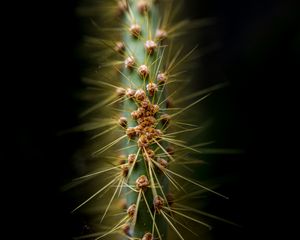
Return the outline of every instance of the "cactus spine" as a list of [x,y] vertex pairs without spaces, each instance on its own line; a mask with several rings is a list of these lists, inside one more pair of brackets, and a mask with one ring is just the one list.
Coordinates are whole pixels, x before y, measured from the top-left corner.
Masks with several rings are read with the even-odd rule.
[[[84,113],[91,116],[92,122],[83,125],[85,130],[102,130],[94,135],[92,144],[96,149],[91,156],[98,161],[92,166],[100,169],[78,179],[80,183],[91,178],[96,178],[102,181],[101,187],[73,210],[80,209],[92,200],[96,201],[102,214],[101,220],[110,225],[109,230],[103,229],[97,233],[89,234],[79,238],[110,239],[112,234],[119,234],[120,239],[140,239],[144,240],[161,239],[188,239],[183,235],[182,230],[187,230],[195,235],[186,235],[190,238],[197,235],[177,217],[210,228],[208,224],[196,218],[186,214],[186,212],[199,213],[206,216],[215,217],[188,206],[180,204],[180,198],[174,198],[173,192],[177,191],[179,195],[186,191],[181,184],[189,184],[220,196],[225,197],[183,174],[182,167],[177,172],[176,165],[181,166],[185,164],[201,162],[189,155],[190,152],[200,153],[198,149],[201,144],[188,145],[183,139],[175,139],[180,134],[189,133],[188,138],[200,128],[194,124],[182,121],[177,117],[207,97],[206,93],[219,87],[215,87],[178,99],[177,103],[197,97],[201,97],[183,108],[173,108],[170,97],[174,95],[179,87],[171,85],[176,82],[187,82],[186,75],[182,75],[182,67],[192,54],[194,49],[184,54],[173,40],[193,25],[188,21],[183,21],[171,26],[172,12],[175,7],[174,1],[134,0],[121,0],[103,3],[102,21],[103,25],[107,23],[107,18],[113,13],[117,21],[107,27],[95,25],[105,39],[100,40],[97,35],[87,41],[98,48],[96,52],[89,53],[99,62],[101,67],[85,80],[95,88],[97,104]],[[109,214],[117,209],[117,203],[120,199],[124,205],[119,209],[124,216],[116,221],[114,214]],[[84,14],[95,13],[95,9],[83,9]],[[113,219],[105,221],[109,216]],[[171,45],[178,50],[172,50]],[[189,196],[187,193],[183,200]]]

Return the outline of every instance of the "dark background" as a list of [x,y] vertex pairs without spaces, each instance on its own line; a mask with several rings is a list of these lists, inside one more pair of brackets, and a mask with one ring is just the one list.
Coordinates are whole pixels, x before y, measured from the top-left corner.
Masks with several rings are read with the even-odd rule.
[[[212,38],[220,43],[220,49],[204,57],[202,61],[204,72],[208,85],[226,80],[231,82],[230,87],[220,91],[209,100],[210,108],[209,113],[216,119],[212,134],[217,137],[218,145],[226,147],[236,147],[245,149],[245,154],[239,157],[233,157],[222,164],[216,165],[214,171],[218,173],[224,171],[233,176],[235,181],[225,185],[223,190],[235,196],[227,207],[221,206],[214,210],[240,222],[244,227],[240,230],[220,225],[214,233],[215,239],[270,239],[270,235],[276,235],[286,226],[280,205],[272,206],[283,195],[288,199],[291,195],[283,184],[284,174],[278,171],[285,161],[287,154],[281,155],[288,139],[283,137],[288,125],[292,125],[293,115],[288,111],[287,98],[294,98],[292,93],[298,63],[295,55],[299,53],[299,15],[296,6],[288,1],[242,1],[232,0],[224,1],[216,0],[204,1],[188,0],[188,10],[193,18],[213,16],[217,18],[217,24],[210,30],[213,34]],[[72,176],[71,161],[75,152],[83,143],[83,134],[58,136],[58,132],[76,124],[78,111],[83,106],[76,96],[83,87],[80,81],[80,74],[84,63],[74,54],[82,38],[79,20],[74,13],[78,1],[59,1],[15,3],[7,11],[6,21],[10,32],[3,37],[12,36],[8,62],[13,64],[6,81],[10,86],[2,89],[8,112],[4,117],[10,124],[3,126],[4,132],[8,132],[8,136],[3,139],[8,144],[3,155],[3,169],[4,189],[6,193],[1,197],[7,202],[1,206],[5,213],[4,221],[7,226],[1,234],[9,234],[9,239],[15,239],[18,235],[30,239],[71,239],[75,222],[69,215],[68,199],[58,190],[60,186]]]

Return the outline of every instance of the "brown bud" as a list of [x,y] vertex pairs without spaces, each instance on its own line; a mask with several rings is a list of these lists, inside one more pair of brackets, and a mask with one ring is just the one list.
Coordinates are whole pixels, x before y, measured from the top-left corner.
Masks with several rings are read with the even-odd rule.
[[128,168],[127,164],[123,164],[122,166],[121,164],[122,174],[125,178],[127,176],[129,171],[129,166]]
[[136,91],[134,97],[135,95],[136,100],[140,101],[144,101],[146,98],[146,94],[144,90],[140,89]]
[[170,146],[166,148],[166,152],[167,151],[169,155],[174,155],[175,151],[174,147]]
[[152,53],[153,55],[153,53],[157,47],[157,45],[154,41],[150,40],[147,40],[145,43],[145,48],[147,53],[151,55]]
[[151,96],[155,95],[153,94],[158,91],[158,87],[157,84],[153,83],[149,83],[146,87],[148,92],[149,92],[149,95]]
[[155,155],[155,153],[152,149],[148,148],[146,148],[146,152],[143,153],[143,156],[145,160],[148,160],[148,158],[153,159]]
[[172,193],[168,193],[166,196],[166,198],[170,207],[171,206],[174,204],[174,199],[175,201],[174,195]]
[[148,10],[149,12],[150,6],[150,5],[149,1],[145,0],[139,0],[137,4],[137,8],[140,13],[143,14],[145,14]]
[[167,75],[165,74],[167,73],[159,73],[157,76],[157,81],[159,85],[162,85],[166,83],[168,79]]
[[149,233],[147,233],[143,236],[142,240],[153,240],[153,238],[152,234],[148,232]]
[[123,155],[119,155],[117,158],[119,166],[120,165],[127,163],[126,162],[126,156],[122,154]]
[[166,126],[169,124],[171,117],[171,116],[167,114],[163,114],[160,116],[160,120],[163,125]]
[[168,162],[164,159],[160,158],[158,159],[157,160],[157,161],[161,167],[162,169],[167,168],[168,164]]
[[144,189],[148,187],[149,186],[149,182],[147,177],[145,175],[141,175],[143,176],[138,177],[136,181],[136,185],[137,189]]
[[135,60],[134,57],[130,56],[126,58],[124,64],[125,62],[125,68],[128,69],[132,69],[135,64]]
[[153,137],[157,139],[161,138],[161,137],[163,134],[161,130],[159,129],[155,129],[154,136]]
[[142,148],[143,147],[147,147],[149,145],[149,141],[146,135],[141,135],[138,140],[138,146]]
[[164,205],[164,199],[158,195],[154,198],[153,202],[154,208],[154,209],[159,212],[162,208]]
[[132,218],[134,215],[136,211],[136,204],[132,204],[132,206],[131,204],[127,210],[127,213],[130,218]]
[[131,117],[135,120],[137,120],[139,117],[139,112],[138,111],[135,111],[131,112]]
[[141,26],[137,24],[132,24],[129,29],[130,32],[132,36],[136,37],[137,38],[140,36],[141,32]]
[[126,223],[122,228],[122,230],[124,233],[125,234],[128,236],[130,236],[130,224]]
[[141,77],[145,78],[149,76],[149,70],[147,66],[145,65],[141,65],[138,69],[138,73]]
[[136,91],[130,88],[127,88],[125,93],[128,98],[133,98],[136,92]]
[[160,110],[159,105],[156,104],[152,106],[152,111],[154,115],[156,113],[159,112],[159,108]]
[[136,158],[136,154],[129,154],[128,157],[128,164],[133,164]]
[[149,107],[150,103],[148,99],[146,99],[140,103],[141,107],[145,109],[147,109]]
[[143,127],[139,125],[138,125],[134,128],[135,130],[136,135],[140,135],[143,131]]
[[125,46],[123,42],[117,41],[119,42],[116,42],[114,49],[115,51],[119,53],[123,53],[125,49]]
[[128,9],[128,5],[126,0],[120,0],[118,1],[118,5],[117,12],[119,16],[120,16],[125,13]]
[[136,132],[134,127],[129,127],[128,129],[127,127],[126,134],[128,137],[128,138],[132,139],[136,136]]
[[118,207],[122,209],[127,209],[127,200],[124,198],[122,198],[118,200]]
[[127,119],[126,117],[120,117],[118,123],[119,121],[119,125],[122,127],[126,128],[127,126],[127,122],[128,124]]
[[174,107],[173,99],[169,98],[168,98],[166,102],[166,108],[170,108]]
[[125,96],[126,92],[127,91],[123,88],[117,88],[116,91],[117,96],[120,98],[124,96]]
[[155,118],[152,116],[147,116],[149,117],[145,117],[144,120],[144,125],[147,126],[153,126],[156,122],[156,118]]
[[[143,107],[139,107],[137,110],[137,112],[138,112],[140,116],[138,117],[142,117],[145,113],[145,109]],[[146,97],[145,94],[144,96]]]
[[157,40],[161,41],[167,38],[167,32],[165,30],[161,29],[157,29],[156,34],[155,36]]

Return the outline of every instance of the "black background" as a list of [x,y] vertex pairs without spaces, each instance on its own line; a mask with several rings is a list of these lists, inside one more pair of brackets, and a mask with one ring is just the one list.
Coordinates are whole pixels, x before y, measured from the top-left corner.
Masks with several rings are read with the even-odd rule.
[[[231,82],[230,88],[222,91],[210,102],[212,116],[218,119],[215,130],[220,144],[225,147],[240,147],[246,150],[240,161],[235,160],[220,166],[218,171],[225,169],[239,177],[238,181],[224,190],[237,194],[230,207],[233,218],[239,220],[245,227],[241,230],[220,227],[215,233],[215,239],[269,239],[270,235],[276,235],[284,228],[286,221],[282,214],[286,210],[279,205],[273,206],[282,197],[287,199],[292,196],[282,182],[286,179],[283,167],[289,161],[284,147],[289,139],[284,133],[294,130],[287,127],[292,125],[296,109],[291,113],[289,108],[294,101],[292,91],[297,80],[296,73],[298,63],[296,57],[299,52],[299,17],[296,6],[287,1],[239,1],[235,0],[221,1],[217,0],[205,1],[188,0],[188,10],[193,18],[214,16],[219,20],[213,28],[214,36],[221,44],[220,49],[203,59],[206,78],[212,83],[225,79]],[[8,58],[4,61],[12,64],[8,75],[2,81],[10,85],[2,89],[5,104],[8,110],[3,118],[8,120],[9,125],[3,125],[4,132],[9,134],[2,139],[8,144],[3,155],[3,180],[5,193],[1,196],[6,201],[2,206],[6,214],[3,220],[7,226],[2,234],[8,234],[10,240],[22,235],[28,239],[71,239],[73,223],[69,213],[68,201],[58,189],[72,174],[70,163],[73,154],[82,144],[82,134],[58,137],[56,133],[76,124],[78,111],[83,105],[75,96],[83,87],[80,81],[80,73],[84,63],[76,56],[75,51],[82,38],[79,21],[74,12],[77,5],[77,1],[65,1],[13,2],[13,6],[7,7],[5,18],[9,32],[3,38],[11,37],[10,46],[2,45],[8,52]]]

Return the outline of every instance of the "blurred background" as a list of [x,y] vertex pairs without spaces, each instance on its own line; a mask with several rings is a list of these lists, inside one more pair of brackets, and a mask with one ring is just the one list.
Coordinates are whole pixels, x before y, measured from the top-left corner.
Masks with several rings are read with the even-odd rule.
[[[299,11],[290,1],[186,0],[187,10],[192,18],[213,17],[217,19],[216,24],[205,30],[204,38],[208,42],[217,42],[218,48],[201,59],[201,70],[205,80],[203,87],[229,80],[230,85],[212,95],[206,104],[206,112],[214,121],[210,132],[219,147],[244,149],[244,155],[235,155],[217,156],[215,160],[211,158],[211,175],[226,179],[219,190],[232,197],[230,201],[225,203],[214,200],[206,207],[210,210],[243,225],[242,230],[222,224],[216,226],[212,233],[213,239],[252,239],[259,234],[260,238],[276,233],[273,223],[274,209],[269,207],[274,198],[269,197],[274,187],[272,167],[280,163],[274,158],[281,145],[277,140],[282,130],[278,125],[274,126],[274,121],[279,122],[287,116],[285,108],[280,100],[290,79],[294,78],[293,74],[297,68],[297,63],[294,59],[299,52]],[[23,49],[11,55],[13,66],[10,76],[13,80],[9,90],[3,89],[5,99],[9,107],[9,123],[13,127],[5,128],[10,134],[4,141],[10,145],[4,158],[10,167],[4,168],[4,183],[8,198],[7,216],[5,220],[8,226],[5,231],[12,236],[25,236],[31,239],[72,239],[77,222],[69,213],[69,201],[58,188],[74,175],[72,164],[76,150],[82,146],[84,137],[82,133],[59,136],[58,133],[77,124],[79,110],[83,108],[83,104],[77,96],[84,87],[79,77],[86,64],[75,54],[83,38],[80,19],[74,14],[79,0],[16,3],[12,10],[9,20],[14,36],[14,47]],[[277,209],[275,216],[279,217],[281,211]]]

